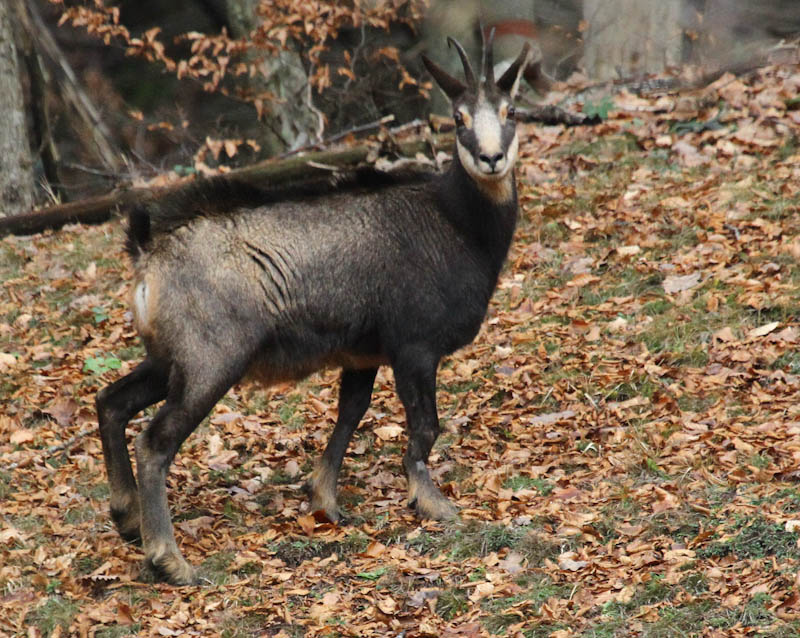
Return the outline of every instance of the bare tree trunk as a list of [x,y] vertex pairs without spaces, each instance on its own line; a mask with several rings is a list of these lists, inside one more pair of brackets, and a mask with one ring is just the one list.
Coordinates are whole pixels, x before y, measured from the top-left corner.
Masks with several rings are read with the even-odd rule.
[[683,35],[681,25],[683,0],[584,0],[584,18],[588,25],[586,36],[584,66],[591,77],[604,80],[622,77],[640,76],[644,74],[663,71],[665,67],[679,65],[682,60]]
[[[276,155],[283,151],[294,149],[320,140],[323,132],[323,123],[322,114],[314,107],[308,78],[299,54],[287,50],[268,57],[261,61],[261,74],[250,81],[256,89],[262,88],[277,96],[282,102],[265,116],[273,138],[267,145],[269,154]],[[234,36],[245,37],[253,30],[257,23],[256,9],[261,0],[224,0],[226,17]]]
[[32,164],[26,125],[26,120],[17,53],[12,33],[12,15],[8,3],[3,0],[0,4],[0,111],[3,117],[3,124],[0,128],[0,217],[9,215],[32,208],[34,187]]

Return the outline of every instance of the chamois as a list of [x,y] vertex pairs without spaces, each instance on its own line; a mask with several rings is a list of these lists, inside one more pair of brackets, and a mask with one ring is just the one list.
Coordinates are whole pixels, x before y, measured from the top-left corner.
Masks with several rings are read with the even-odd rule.
[[[168,509],[166,474],[182,443],[232,385],[250,375],[267,383],[299,379],[325,366],[342,367],[338,417],[331,438],[310,479],[311,509],[337,521],[336,484],[345,450],[369,404],[378,367],[390,364],[407,418],[408,446],[402,462],[408,479],[409,503],[421,518],[447,519],[456,516],[456,509],[435,486],[426,464],[439,431],[435,392],[438,365],[442,357],[471,342],[478,333],[511,242],[517,219],[517,196],[513,168],[519,151],[512,102],[529,56],[528,46],[495,82],[490,39],[484,48],[482,78],[476,78],[462,45],[449,38],[462,60],[466,82],[454,77],[423,55],[423,63],[452,103],[457,136],[452,162],[444,173],[370,188],[360,187],[275,201],[217,181],[169,204],[133,209],[129,214],[128,249],[136,265],[132,299],[134,322],[146,348],[146,359],[131,372],[97,394],[98,421],[110,489],[110,512],[123,539],[142,539],[145,569],[173,584],[196,583],[196,573],[178,549]],[[128,453],[125,432],[128,421],[139,411],[163,399],[163,404],[135,442],[138,488]]]

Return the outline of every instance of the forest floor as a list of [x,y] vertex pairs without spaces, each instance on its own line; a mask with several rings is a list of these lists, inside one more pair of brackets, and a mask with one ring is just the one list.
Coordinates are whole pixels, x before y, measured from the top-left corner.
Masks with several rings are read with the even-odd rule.
[[727,76],[700,92],[647,99],[624,94],[590,105],[607,118],[600,126],[580,128],[521,126],[521,225],[479,339],[442,363],[438,398],[444,431],[430,460],[437,480],[462,510],[459,523],[419,522],[408,509],[401,462],[404,416],[388,370],[377,377],[374,401],[346,457],[339,494],[350,519],[340,526],[317,522],[307,511],[302,486],[333,428],[338,380],[332,371],[294,385],[234,387],[184,446],[167,479],[179,542],[187,558],[202,569],[203,586],[178,588],[138,581],[141,550],[117,537],[108,513],[108,490],[94,412],[95,392],[134,366],[143,354],[126,304],[131,273],[120,222],[0,240],[0,508],[0,635],[17,636],[346,636],[583,638],[716,636],[781,638],[800,635],[800,106],[800,73],[774,67],[745,80]]

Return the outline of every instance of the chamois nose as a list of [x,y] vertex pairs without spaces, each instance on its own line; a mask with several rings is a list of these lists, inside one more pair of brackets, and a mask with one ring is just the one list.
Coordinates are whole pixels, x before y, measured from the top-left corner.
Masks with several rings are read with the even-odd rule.
[[496,167],[497,163],[503,159],[504,155],[503,153],[497,153],[497,154],[490,156],[486,154],[480,154],[479,159],[489,165],[492,171],[494,171]]

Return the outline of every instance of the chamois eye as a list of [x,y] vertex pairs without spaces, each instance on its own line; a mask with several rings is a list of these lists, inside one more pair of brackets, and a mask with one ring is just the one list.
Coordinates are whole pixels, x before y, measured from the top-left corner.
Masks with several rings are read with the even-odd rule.
[[453,118],[457,127],[462,127],[464,124],[464,120],[463,116],[461,112],[457,110],[453,113]]
[[516,115],[516,110],[514,106],[513,105],[509,105],[507,109],[507,119],[514,119]]

